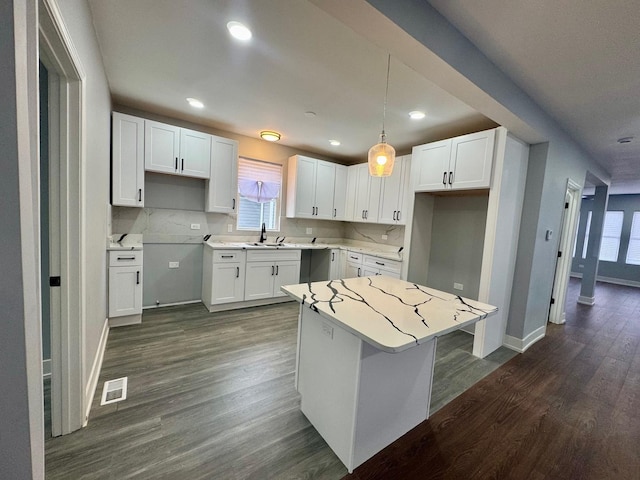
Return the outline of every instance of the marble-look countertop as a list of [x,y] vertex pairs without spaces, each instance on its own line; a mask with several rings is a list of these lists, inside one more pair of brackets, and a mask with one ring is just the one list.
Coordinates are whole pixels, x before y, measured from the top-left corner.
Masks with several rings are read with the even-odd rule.
[[282,291],[317,312],[322,316],[336,323],[377,348],[392,353],[402,351],[480,320],[497,311],[496,307],[483,303],[404,281],[384,276],[372,276],[285,286],[281,287]]
[[123,234],[113,234],[107,238],[107,251],[122,251],[141,250],[143,249],[142,234],[128,234],[123,238],[121,242],[116,241],[121,238]]

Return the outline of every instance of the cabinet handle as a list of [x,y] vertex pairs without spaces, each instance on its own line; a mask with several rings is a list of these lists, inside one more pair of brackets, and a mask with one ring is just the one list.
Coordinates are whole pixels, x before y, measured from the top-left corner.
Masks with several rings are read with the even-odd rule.
[[140,271],[137,271],[136,274],[136,284],[140,285]]
[[337,217],[337,209],[334,208],[334,216],[333,214],[334,218]]
[[236,200],[234,197],[232,200],[232,210],[235,210]]
[[453,173],[451,170],[449,173],[449,185],[452,185],[453,177]]
[[368,219],[368,210],[365,210],[365,219]]
[[135,257],[134,256],[128,257],[123,257],[119,256],[118,255],[117,260],[121,261],[119,260],[135,260]]
[[236,278],[239,278],[239,267],[236,267]]
[[393,216],[393,220],[396,221],[396,215],[397,211],[394,211]]
[[221,255],[221,258],[233,258],[233,255]]
[[178,168],[178,157],[176,157],[175,160],[175,169],[177,172]]
[[447,171],[443,172],[443,178],[442,182],[446,187],[447,180],[446,182],[447,178],[447,172],[445,172]]
[[358,260],[358,257],[350,256],[351,259]]
[[396,220],[399,221],[401,220],[401,211],[397,211],[397,216]]
[[274,274],[274,270],[275,272],[274,267],[272,264],[272,271],[271,275],[273,276]]
[[181,171],[184,171],[184,159],[181,159]]
[[332,252],[332,262],[335,261],[335,252]]
[[361,271],[360,267],[358,267],[357,272],[357,276],[360,277],[361,275]]
[[276,265],[276,271],[275,275],[277,276],[279,273],[279,265]]
[[375,263],[378,265],[384,266],[385,264],[386,263],[376,261]]
[[139,189],[139,197],[138,201],[141,202],[142,200],[142,189]]

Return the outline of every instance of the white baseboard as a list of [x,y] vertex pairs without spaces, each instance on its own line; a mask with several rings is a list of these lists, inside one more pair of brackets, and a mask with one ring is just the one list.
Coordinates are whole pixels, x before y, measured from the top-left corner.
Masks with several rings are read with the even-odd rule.
[[[620,285],[627,286],[636,287],[640,287],[640,281],[629,280],[603,276],[597,276],[595,280],[602,282]],[[576,278],[581,278],[583,277],[582,273],[571,273],[570,276]]]
[[167,303],[155,305],[143,306],[143,310],[148,309],[158,308],[171,306],[188,305],[186,304],[202,303],[202,300],[193,300],[189,301],[176,302],[172,303]]
[[585,305],[592,306],[595,304],[595,297],[590,297],[582,296],[582,295],[578,297],[577,303]]
[[85,414],[83,424],[83,426],[86,426],[88,421],[89,415],[93,400],[97,387],[106,347],[109,330],[109,326],[108,319],[105,319],[97,351],[92,366],[87,384],[85,390]]
[[539,340],[545,336],[546,330],[546,326],[545,324],[532,332],[523,339],[504,334],[503,346],[515,351],[522,353],[528,349],[532,345]]
[[44,359],[42,362],[43,378],[50,378],[51,376],[51,359]]

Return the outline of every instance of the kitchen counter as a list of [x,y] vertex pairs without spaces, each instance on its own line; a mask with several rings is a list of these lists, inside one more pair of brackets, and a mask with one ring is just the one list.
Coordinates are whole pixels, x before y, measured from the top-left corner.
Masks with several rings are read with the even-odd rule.
[[117,242],[116,240],[123,236],[121,234],[113,234],[107,238],[107,251],[135,251],[143,249],[142,234],[129,234],[124,237],[121,242]]
[[437,337],[485,318],[497,311],[495,307],[429,288],[384,276],[374,276],[283,286],[281,290],[300,302],[295,385],[301,396],[301,410],[351,473],[354,469],[429,417],[429,410]]

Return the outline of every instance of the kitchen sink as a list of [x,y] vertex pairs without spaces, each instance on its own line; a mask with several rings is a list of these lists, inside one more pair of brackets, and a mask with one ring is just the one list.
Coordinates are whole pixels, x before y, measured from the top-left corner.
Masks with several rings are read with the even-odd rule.
[[270,243],[266,242],[262,243],[256,242],[251,242],[253,243],[248,243],[245,245],[249,246],[270,247],[289,247],[290,245],[291,244],[277,243]]

